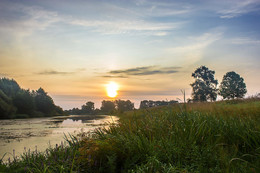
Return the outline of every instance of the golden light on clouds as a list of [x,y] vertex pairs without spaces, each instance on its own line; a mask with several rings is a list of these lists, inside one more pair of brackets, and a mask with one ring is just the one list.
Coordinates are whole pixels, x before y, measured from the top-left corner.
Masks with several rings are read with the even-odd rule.
[[119,88],[119,85],[118,84],[114,82],[110,82],[110,83],[106,85],[107,96],[113,98],[117,96],[119,94],[117,92]]

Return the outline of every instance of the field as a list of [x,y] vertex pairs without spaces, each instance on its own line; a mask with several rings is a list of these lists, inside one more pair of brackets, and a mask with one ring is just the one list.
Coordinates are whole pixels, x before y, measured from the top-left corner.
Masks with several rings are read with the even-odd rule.
[[1,163],[0,168],[0,172],[110,172],[218,172],[260,172],[260,99],[254,98],[241,100],[225,101],[206,103],[198,103],[176,104],[171,106],[159,107],[128,112],[119,115],[120,119],[119,124],[111,124],[110,128],[97,129],[94,134],[90,135],[81,133],[81,137],[69,137],[67,145],[62,145],[51,148],[42,153],[33,152],[24,154],[20,159],[16,159],[7,164]]

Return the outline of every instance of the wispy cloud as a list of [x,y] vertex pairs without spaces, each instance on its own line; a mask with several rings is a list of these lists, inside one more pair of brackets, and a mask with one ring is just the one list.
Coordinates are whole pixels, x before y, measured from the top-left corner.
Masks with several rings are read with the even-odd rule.
[[218,13],[221,14],[220,18],[232,18],[240,16],[244,14],[249,13],[255,11],[259,11],[260,7],[259,9],[260,1],[258,0],[232,0],[234,1],[229,1],[227,2],[228,6],[223,8],[224,9],[219,10]]
[[[167,35],[167,31],[175,29],[181,27],[184,23],[185,22],[167,23],[151,22],[147,22],[143,20],[135,20],[131,21],[125,20],[117,20],[111,21],[93,20],[94,21],[83,20],[71,19],[71,20],[67,22],[73,25],[77,25],[91,28],[94,30],[92,31],[108,34],[129,33],[133,31],[137,31],[142,32],[142,31],[146,32],[145,34],[157,35],[158,36],[163,36]],[[153,31],[155,32],[150,32]]]
[[233,44],[242,45],[247,44],[245,45],[251,44],[256,45],[260,45],[260,40],[250,39],[252,38],[241,37],[243,38],[235,38],[230,40],[231,43]]
[[104,75],[99,77],[110,78],[128,78],[128,76],[120,75]]
[[[43,30],[45,29],[54,23],[55,23],[61,20],[60,19],[57,12],[46,10],[40,7],[36,6],[26,6],[21,4],[8,2],[9,3],[0,3],[0,9],[1,11],[5,11],[5,16],[0,18],[1,23],[0,30],[1,31],[7,31],[7,32],[15,34],[15,36],[25,36],[29,35],[35,31],[36,30]],[[19,16],[17,15],[14,19],[13,14],[19,14]]]
[[142,67],[138,67],[126,69],[118,70],[109,71],[106,75],[102,77],[113,77],[126,78],[130,76],[143,76],[150,75],[167,74],[171,74],[179,72],[179,69],[182,67],[169,67],[151,66],[146,66]]
[[68,75],[76,73],[74,72],[66,72],[51,70],[45,70],[47,71],[43,71],[36,74],[43,75]]
[[[90,19],[83,17],[76,16],[64,14],[55,11],[47,10],[41,7],[37,6],[26,6],[21,4],[8,2],[8,5],[4,4],[6,9],[10,13],[8,18],[4,18],[0,19],[1,23],[2,23],[0,28],[5,28],[9,32],[13,30],[13,32],[17,32],[27,36],[36,30],[43,30],[55,24],[65,23],[70,25],[79,26],[85,27],[93,32],[98,32],[104,34],[123,34],[127,33],[136,32],[144,33],[148,35],[164,36],[168,34],[167,31],[173,30],[182,27],[186,22],[164,22],[152,21],[146,20],[146,15],[143,15],[142,11],[140,8],[139,11],[143,16],[141,16],[133,10],[129,12],[129,8],[125,11],[132,17],[128,17],[126,14],[122,14],[122,7],[113,6],[113,9],[111,6],[107,7],[107,4],[99,4],[102,6],[99,8],[104,8],[104,11],[108,11],[112,9],[118,11],[117,15],[119,14],[126,17],[112,17],[114,16],[108,18],[104,16],[102,17],[94,17]],[[21,17],[14,19],[10,17],[12,13],[21,13]]]
[[201,35],[197,36],[188,37],[184,40],[186,40],[184,44],[179,46],[168,48],[167,47],[166,52],[170,53],[174,57],[179,58],[182,63],[183,61],[185,65],[193,64],[197,62],[201,59],[203,58],[204,51],[205,51],[207,47],[214,43],[216,41],[220,39],[221,39],[222,35],[221,29],[215,29],[215,30],[207,32]]
[[63,71],[51,70],[45,70],[37,73],[37,74],[42,75],[71,75],[76,74],[80,72],[86,70],[84,68],[80,68],[78,69],[74,70],[76,71],[67,72]]

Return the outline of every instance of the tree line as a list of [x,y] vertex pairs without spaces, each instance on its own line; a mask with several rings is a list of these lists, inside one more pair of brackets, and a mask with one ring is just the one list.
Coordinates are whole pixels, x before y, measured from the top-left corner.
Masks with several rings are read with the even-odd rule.
[[206,66],[202,66],[198,68],[192,73],[192,77],[196,80],[191,84],[192,90],[192,97],[193,98],[188,101],[197,102],[216,101],[217,97],[217,95],[219,95],[223,97],[223,99],[228,99],[243,98],[247,92],[246,85],[243,78],[238,74],[234,71],[228,72],[224,75],[221,83],[220,84],[219,88],[217,88],[218,82],[219,81],[215,79],[214,74],[215,76],[215,71],[211,70],[207,67]]
[[117,112],[121,112],[134,110],[134,103],[133,103],[129,100],[122,100],[118,99],[120,100],[113,100],[115,101],[108,100],[104,100],[102,101],[100,109],[96,108],[95,109],[94,102],[89,101],[85,103],[85,104],[81,106],[81,109],[77,108],[69,109],[71,110],[66,110],[65,112],[71,115],[88,115],[107,114],[111,114]]
[[[102,101],[100,109],[96,108],[95,109],[94,102],[90,101],[87,102],[79,108],[75,108],[67,110],[65,110],[66,113],[72,115],[91,115],[106,114],[110,114],[118,112],[121,113],[121,112],[130,111],[135,109],[134,104],[134,103],[129,100],[122,100],[118,99],[120,100],[113,100],[115,101],[108,100],[104,100]],[[148,100],[144,100],[140,102],[140,107],[138,108],[142,109],[159,106],[171,105],[175,103],[177,103],[179,102],[174,100],[166,101],[158,101]]]
[[140,107],[138,108],[143,109],[153,107],[162,106],[171,105],[175,103],[178,103],[178,101],[173,100],[167,101],[163,101],[165,100],[161,101],[145,100],[144,100],[140,102]]
[[[0,119],[11,118],[21,118],[46,116],[63,115],[64,111],[58,106],[55,105],[53,100],[44,89],[40,88],[36,90],[22,89],[15,80],[6,78],[0,78]],[[234,71],[228,72],[224,75],[219,87],[217,89],[218,81],[214,76],[216,72],[205,66],[201,66],[192,73],[192,77],[196,80],[191,84],[192,90],[191,99],[188,101],[197,102],[215,101],[218,95],[222,96],[225,99],[243,98],[247,91],[244,79]],[[134,104],[129,100],[103,100],[100,109],[94,107],[94,102],[90,101],[80,107],[82,109],[75,108],[65,111],[67,114],[76,114],[81,115],[86,114],[90,114],[94,115],[99,114],[108,114],[116,112],[121,112],[134,110]],[[169,101],[163,101],[143,100],[140,104],[140,109],[159,106],[170,105],[178,102],[173,100]]]
[[22,89],[16,81],[12,79],[4,78],[0,78],[0,119],[19,118],[39,117],[46,116],[63,115],[64,113],[61,107],[55,105],[53,99],[45,92],[43,88],[39,88],[38,90],[34,90],[30,91],[29,89]]

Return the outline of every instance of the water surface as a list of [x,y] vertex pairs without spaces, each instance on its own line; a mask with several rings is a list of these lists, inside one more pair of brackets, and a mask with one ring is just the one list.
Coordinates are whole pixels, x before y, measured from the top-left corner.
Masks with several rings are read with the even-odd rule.
[[[7,160],[9,157],[13,158],[13,153],[18,156],[26,150],[27,152],[29,149],[32,151],[36,149],[39,151],[43,151],[50,146],[54,146],[64,141],[64,134],[76,135],[82,132],[90,132],[99,127],[109,125],[107,124],[115,122],[119,119],[114,116],[104,116],[106,115],[96,116],[93,120],[93,116],[80,115],[73,115],[69,116],[49,117],[40,118],[22,119],[4,120],[0,120],[0,160],[4,155],[3,160]],[[6,154],[4,157],[5,152]]]

